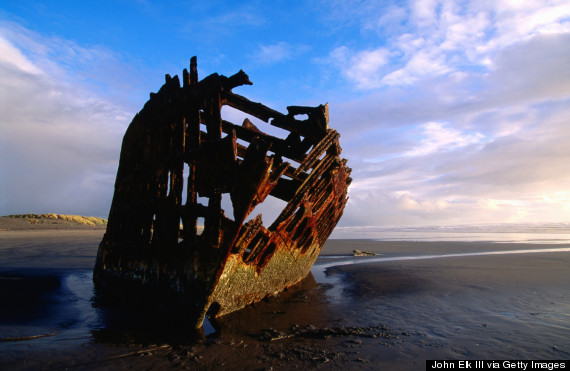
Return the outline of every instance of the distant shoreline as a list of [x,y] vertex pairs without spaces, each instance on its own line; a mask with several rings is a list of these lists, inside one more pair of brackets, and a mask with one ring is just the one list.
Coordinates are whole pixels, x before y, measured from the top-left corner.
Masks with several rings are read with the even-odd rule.
[[107,219],[89,216],[69,215],[48,213],[50,214],[23,214],[0,216],[0,230],[16,230],[39,229],[104,229],[107,225]]

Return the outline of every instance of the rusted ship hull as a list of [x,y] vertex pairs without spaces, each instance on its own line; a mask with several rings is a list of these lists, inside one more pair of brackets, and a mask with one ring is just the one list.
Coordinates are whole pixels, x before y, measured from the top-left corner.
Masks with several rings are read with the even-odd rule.
[[[106,233],[99,247],[93,280],[102,291],[122,297],[144,297],[157,302],[177,303],[186,309],[195,327],[200,328],[207,313],[215,317],[235,311],[296,284],[308,274],[322,247],[342,215],[347,199],[350,170],[340,155],[339,134],[328,126],[328,106],[308,107],[288,107],[288,113],[284,114],[235,94],[231,90],[239,85],[252,84],[243,70],[229,78],[215,74],[198,82],[195,57],[189,72],[184,71],[182,87],[177,77],[166,76],[166,83],[134,118],[124,137],[112,204]],[[255,207],[269,196],[284,200],[288,204],[268,228],[263,225],[261,215],[247,221]],[[250,122],[248,115],[290,132],[284,139],[264,133]],[[222,107],[227,105],[247,115],[241,126],[222,119]],[[222,199],[228,195],[234,216],[226,216]],[[307,118],[299,121],[297,115]]]

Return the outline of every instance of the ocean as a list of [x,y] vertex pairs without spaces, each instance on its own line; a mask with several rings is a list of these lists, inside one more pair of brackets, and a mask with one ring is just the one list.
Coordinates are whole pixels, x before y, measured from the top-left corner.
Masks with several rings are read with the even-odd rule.
[[398,227],[337,227],[330,238],[337,239],[369,239],[379,241],[438,241],[461,242],[484,242],[507,243],[552,244],[565,244],[570,243],[570,223],[506,224],[489,224],[446,226],[412,227],[408,226]]

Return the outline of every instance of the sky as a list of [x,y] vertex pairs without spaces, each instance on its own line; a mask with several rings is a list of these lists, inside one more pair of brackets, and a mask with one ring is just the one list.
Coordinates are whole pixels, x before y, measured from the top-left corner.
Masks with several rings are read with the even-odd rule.
[[388,1],[365,0],[245,1],[165,1],[129,0],[101,1],[3,0],[0,4],[0,215],[49,212],[107,217],[110,208],[122,137],[134,115],[163,83],[165,74],[180,75],[196,54],[200,79],[214,72],[229,76],[243,69],[254,84],[237,88],[235,92],[285,113],[288,105],[316,105],[329,102],[330,126],[340,132],[343,154],[353,171],[348,203],[339,226],[345,228],[371,226],[418,226],[505,223],[570,222],[570,0]]

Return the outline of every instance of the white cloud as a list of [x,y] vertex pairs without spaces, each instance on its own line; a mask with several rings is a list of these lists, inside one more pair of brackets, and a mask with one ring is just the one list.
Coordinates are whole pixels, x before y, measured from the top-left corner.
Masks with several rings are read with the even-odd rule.
[[268,65],[278,63],[292,59],[306,52],[310,49],[307,45],[292,45],[286,42],[279,42],[279,43],[268,45],[260,45],[258,51],[253,55],[254,63]]
[[[375,49],[369,47],[359,51],[356,47],[338,46],[330,57],[334,59],[344,54],[344,64],[337,64],[348,81],[352,82],[356,88],[366,90],[382,88],[386,86],[413,85],[425,79],[429,79],[442,75],[451,75],[474,69],[486,71],[493,66],[495,55],[505,48],[525,42],[536,35],[570,33],[570,7],[566,1],[541,1],[515,2],[499,1],[479,2],[472,1],[459,3],[445,0],[412,1],[409,10],[395,7],[388,7],[396,16],[399,22],[406,22],[406,26],[399,35],[390,35],[387,44]],[[364,28],[371,28],[370,15],[360,14]],[[380,33],[384,29],[386,20],[376,22]],[[377,10],[381,12],[387,8],[383,5]]]
[[558,99],[570,95],[570,69],[566,67],[570,64],[570,52],[568,46],[570,42],[570,33],[550,35],[539,35],[505,49],[498,53],[494,61],[494,71],[487,77],[487,81],[495,86],[494,98],[503,101],[507,97],[516,99],[519,103],[530,100]]
[[346,47],[340,47],[335,49],[331,53],[331,59],[335,61],[334,63],[343,66],[347,66],[343,70],[343,74],[350,80],[355,82],[358,88],[366,89],[375,88],[381,85],[382,68],[388,63],[389,57],[389,53],[386,49],[382,48],[371,50],[366,50],[355,53]]
[[[400,144],[383,154],[383,161],[366,163],[359,159],[361,151],[359,144],[366,146],[369,135],[366,131],[353,143],[340,141],[354,170],[350,202],[341,225],[423,225],[509,222],[570,221],[570,150],[567,145],[570,140],[570,128],[567,124],[570,117],[569,98],[560,101],[515,107],[490,108],[469,116],[469,125],[485,131],[485,139],[480,131],[462,131],[452,126],[455,122],[433,122],[418,127],[417,134],[411,128],[400,132],[380,129],[380,133],[372,138],[387,138]],[[385,145],[376,139],[377,154]],[[516,129],[506,130],[512,122]],[[397,119],[392,119],[393,125],[398,125]],[[413,103],[407,108],[414,110]]]
[[[37,68],[34,64],[30,63],[20,50],[14,46],[4,38],[0,38],[0,64],[4,65],[4,68],[11,69],[19,70],[26,73],[33,74],[40,74],[41,70]],[[6,78],[10,78],[10,76],[6,74]]]
[[422,1],[415,1],[411,2],[412,12],[412,18],[414,21],[422,26],[427,27],[434,26],[437,21],[437,15],[436,8],[438,5],[438,0],[424,0]]
[[444,211],[450,207],[450,203],[443,199],[439,199],[423,201],[415,198],[409,193],[405,192],[397,192],[398,203],[398,207],[402,210],[408,210],[428,212],[440,211]]
[[444,74],[450,71],[450,68],[447,66],[443,55],[437,55],[429,54],[426,52],[422,51],[413,55],[404,68],[400,69],[389,74],[382,78],[382,82],[387,85],[412,85],[419,79],[426,76],[433,77]]
[[468,145],[480,143],[485,137],[482,133],[468,134],[464,134],[459,131],[445,126],[444,124],[436,122],[429,122],[429,123],[421,125],[424,137],[419,142],[417,147],[403,154],[403,156],[423,156],[437,152],[445,152],[455,150]]
[[504,47],[526,38],[541,34],[570,32],[570,7],[567,1],[563,0],[539,1],[509,1],[497,2],[494,4],[497,21],[497,38],[491,42],[494,47]]
[[[0,58],[0,74],[7,77],[0,80],[0,147],[2,151],[0,158],[0,214],[35,212],[95,213],[99,216],[106,216],[110,204],[121,138],[132,114],[108,100],[93,93],[86,82],[76,78],[77,70],[69,69],[68,56],[73,55],[79,59],[73,65],[87,67],[80,62],[97,63],[97,50],[82,49],[56,39],[42,38],[25,29],[4,23],[0,33],[0,44],[5,52]],[[63,60],[55,59],[55,55],[62,55]]]
[[381,29],[383,33],[387,33],[391,32],[395,29],[399,29],[401,27],[401,23],[404,22],[407,17],[407,11],[405,8],[397,6],[391,6],[386,9],[378,19],[372,22],[366,24],[365,27],[372,29],[379,28]]
[[[343,103],[335,115],[343,123],[341,143],[353,169],[354,183],[350,201],[341,222],[341,226],[374,225],[424,225],[515,222],[570,221],[570,148],[567,144],[570,140],[570,59],[570,33],[557,34],[538,34],[494,51],[491,64],[482,71],[464,69],[462,78],[450,79],[445,73],[424,78],[409,69],[408,79],[415,76],[414,85],[407,88],[389,87],[355,101]],[[424,41],[410,37],[417,44],[408,47],[424,50]]]

